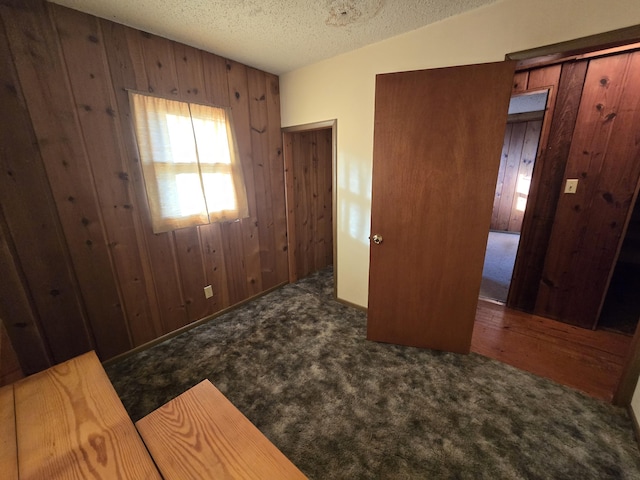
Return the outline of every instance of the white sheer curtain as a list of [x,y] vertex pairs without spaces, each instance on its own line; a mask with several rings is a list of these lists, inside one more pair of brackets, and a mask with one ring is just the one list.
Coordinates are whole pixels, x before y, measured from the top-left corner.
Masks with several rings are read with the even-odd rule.
[[182,102],[129,92],[137,140],[154,233],[159,233],[180,228],[219,221],[229,221],[248,216],[248,211],[245,186],[229,110],[220,108]]

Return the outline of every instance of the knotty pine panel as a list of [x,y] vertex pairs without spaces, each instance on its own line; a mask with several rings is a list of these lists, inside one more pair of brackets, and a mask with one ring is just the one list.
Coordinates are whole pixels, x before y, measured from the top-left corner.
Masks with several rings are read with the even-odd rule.
[[41,331],[38,314],[29,295],[29,289],[25,283],[14,247],[8,235],[8,227],[0,208],[0,272],[0,316],[5,327],[12,346],[20,346],[20,349],[14,348],[23,372],[27,374],[36,372],[47,368],[54,363],[44,335]]
[[[71,260],[64,260],[77,277],[80,293],[63,289],[56,285],[43,285],[39,288],[30,283],[30,295],[36,297],[44,295],[41,289],[46,288],[51,298],[51,306],[57,305],[63,294],[76,296],[69,302],[77,302],[88,316],[62,313],[44,317],[41,311],[41,320],[54,360],[58,362],[92,349],[94,340],[102,355],[111,356],[131,347],[118,291],[111,267],[111,260],[95,195],[93,180],[77,118],[74,99],[69,87],[66,67],[62,61],[58,38],[51,21],[47,4],[30,0],[26,6],[2,5],[0,12],[5,26],[18,77],[38,144]],[[42,256],[38,261],[49,262],[48,258]],[[95,335],[96,331],[106,333],[102,336]]]
[[279,283],[286,282],[288,278],[288,260],[287,217],[285,195],[273,195],[273,192],[285,192],[284,158],[283,151],[283,140],[280,126],[280,102],[279,81],[277,76],[266,73],[265,80],[267,85],[266,92],[267,121],[266,126],[269,143],[269,166],[271,178],[272,203],[274,224],[273,233],[275,237],[276,278]]
[[254,151],[252,143],[250,101],[247,67],[237,62],[227,61],[229,97],[233,114],[233,120],[248,198],[249,217],[240,220],[241,234],[244,254],[243,261],[244,278],[246,291],[249,295],[254,295],[262,291],[262,274],[261,269],[258,200],[256,188],[256,170],[260,168],[259,161],[260,151]]
[[496,184],[496,188],[492,210],[492,215],[490,224],[490,228],[496,230],[500,213],[501,194],[504,187],[505,172],[508,160],[508,154],[510,146],[513,128],[514,123],[506,123],[505,132],[498,173]]
[[[0,35],[0,51],[7,66],[2,75],[17,71],[16,92],[24,92],[23,122],[13,120],[8,146],[40,165],[40,183],[50,185],[50,199],[33,183],[23,205],[37,214],[21,215],[22,225],[7,220],[7,234],[28,246],[27,239],[48,228],[53,234],[39,235],[39,247],[28,261],[13,250],[5,249],[17,269],[34,276],[35,282],[17,281],[7,286],[31,313],[33,325],[25,329],[37,333],[42,320],[41,346],[36,335],[12,335],[18,355],[50,348],[53,361],[61,361],[95,347],[103,361],[287,281],[286,223],[278,78],[208,53],[163,38],[42,1],[28,0],[21,9],[2,2],[0,13],[9,35]],[[241,221],[195,227],[156,235],[152,230],[131,115],[127,90],[137,90],[176,99],[231,107],[249,197],[250,217]],[[44,309],[32,307],[42,295],[55,299],[55,314],[42,318]],[[45,293],[37,284],[49,284],[51,275],[68,276],[69,287],[49,286]],[[17,189],[7,189],[2,208],[21,203]],[[215,295],[205,300],[203,287],[211,284]],[[57,321],[49,323],[60,332],[47,331],[49,316]],[[51,222],[44,222],[41,215],[49,215]]]
[[[537,157],[543,157],[547,147],[552,121],[557,99],[559,82],[563,66],[559,64],[546,67],[530,70],[528,87],[531,92],[547,90],[547,97],[545,113],[541,128]],[[535,176],[531,183],[536,184]]]
[[[0,314],[13,341],[24,343],[28,348],[20,352],[20,362],[25,372],[31,373],[50,366],[52,361],[50,354],[41,334],[40,313],[45,319],[61,315],[82,319],[83,315],[76,302],[75,286],[67,265],[65,243],[58,226],[58,222],[51,194],[37,144],[8,46],[4,25],[0,21],[0,83],[6,87],[0,90],[0,103],[4,112],[0,117],[0,170],[0,298]],[[31,298],[26,294],[29,278],[35,289]],[[57,301],[53,304],[51,292],[53,288],[64,294],[56,296]],[[41,262],[40,258],[50,258],[50,262]]]
[[524,213],[526,208],[532,175],[537,154],[538,144],[540,137],[542,120],[527,122],[521,156],[519,161],[519,165],[517,179],[514,189],[513,203],[509,223],[508,230],[512,232],[520,232]]
[[532,185],[523,222],[520,242],[507,303],[510,307],[533,312],[536,301],[555,213],[578,111],[587,67],[587,61],[564,63],[555,87],[553,83],[555,76],[546,80],[543,86],[551,86],[547,110],[543,124],[538,157],[533,174]]
[[179,278],[174,239],[172,233],[154,234],[151,227],[150,213],[148,207],[129,103],[127,89],[153,92],[157,91],[176,91],[177,80],[174,75],[167,79],[167,73],[161,74],[155,70],[162,71],[164,65],[169,64],[173,59],[169,41],[129,28],[102,20],[102,31],[104,32],[114,91],[118,92],[119,104],[121,115],[121,130],[127,151],[140,218],[145,242],[141,252],[149,257],[149,275],[153,289],[150,297],[154,299],[161,319],[162,333],[167,333],[188,324],[188,316]]
[[508,140],[507,154],[501,158],[501,162],[505,162],[504,167],[499,169],[505,173],[500,186],[500,190],[496,189],[495,195],[499,198],[496,223],[492,223],[491,228],[500,231],[509,231],[509,226],[512,213],[520,164],[522,158],[522,154],[527,124],[525,123],[516,123],[512,125],[510,139],[505,138],[505,144]]
[[520,232],[521,228],[524,210],[528,196],[527,182],[529,183],[532,175],[540,134],[541,120],[511,124],[507,124],[496,189],[491,224],[491,229],[496,230],[514,232]]
[[536,305],[535,313],[589,328],[595,327],[623,233],[626,227],[640,173],[640,146],[637,141],[637,126],[640,121],[640,90],[634,87],[640,84],[640,52],[595,59],[590,61],[564,178],[578,178],[579,182],[576,194],[562,194],[559,201]]
[[[97,18],[72,10],[51,5],[74,98],[83,138],[94,180],[94,186],[118,284],[122,294],[123,308],[129,320],[128,325],[133,345],[139,345],[154,339],[162,333],[158,318],[154,317],[148,302],[144,280],[146,276],[139,253],[139,231],[133,206],[135,194],[131,190],[127,163],[118,119],[119,113],[113,92],[103,39]],[[109,335],[110,325],[99,324],[93,327],[95,335],[99,338]]]
[[529,78],[529,71],[525,71],[517,72],[515,73],[512,86],[512,94],[517,94],[526,92],[528,84]]
[[[272,76],[254,69],[248,69],[248,74],[251,122],[251,139],[254,153],[256,196],[261,221],[260,230],[260,255],[262,267],[262,277],[263,287],[270,288],[286,280],[286,237],[281,234],[287,229],[283,197],[274,198],[268,193],[274,190],[284,191],[284,173],[282,160],[281,137],[279,129],[269,128],[270,109],[277,105],[268,93],[273,90]],[[275,117],[271,111],[271,118]]]

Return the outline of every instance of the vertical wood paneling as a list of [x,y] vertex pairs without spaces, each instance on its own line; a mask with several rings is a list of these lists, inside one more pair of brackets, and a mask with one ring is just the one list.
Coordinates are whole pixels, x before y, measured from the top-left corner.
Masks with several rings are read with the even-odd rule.
[[531,121],[526,123],[526,129],[523,144],[521,156],[519,160],[518,175],[514,187],[513,203],[509,220],[508,231],[515,232],[520,232],[529,194],[529,189],[537,153],[542,121]]
[[316,209],[316,246],[314,254],[315,258],[314,264],[316,270],[324,268],[325,266],[333,264],[333,240],[332,199],[332,131],[329,129],[317,131],[317,156],[318,162],[315,190],[317,193],[317,197],[315,201]]
[[271,182],[269,133],[267,129],[268,115],[267,109],[266,86],[265,73],[251,68],[247,70],[251,129],[251,142],[253,155],[256,204],[256,214],[260,228],[259,229],[261,275],[264,288],[269,288],[278,284],[276,265],[276,242],[274,230],[273,205],[269,193],[272,189]]
[[529,75],[529,71],[523,71],[521,72],[517,72],[514,76],[512,87],[512,94],[522,93],[526,91],[528,86]]
[[128,52],[127,35],[127,28],[117,24],[99,20],[110,77],[113,99],[117,107],[123,171],[126,175],[133,208],[128,209],[133,212],[132,219],[136,235],[137,251],[144,282],[144,291],[140,293],[146,297],[150,315],[155,326],[155,330],[165,334],[168,330],[163,322],[159,311],[145,234],[146,230],[143,224],[149,217],[144,195],[144,187],[138,162],[127,92],[126,88],[136,87],[135,81]]
[[504,185],[505,170],[508,162],[508,154],[510,146],[513,128],[513,124],[508,123],[505,128],[505,135],[501,153],[500,162],[496,184],[496,188],[492,210],[492,214],[490,226],[491,229],[496,230],[497,228],[500,211],[500,204],[502,196],[502,192]]
[[286,282],[288,278],[287,229],[287,221],[285,201],[285,195],[275,193],[285,193],[284,163],[282,134],[280,127],[280,98],[278,77],[267,73],[265,77],[266,82],[267,132],[269,140],[269,167],[271,179],[271,192],[274,228],[272,233],[275,237],[275,251],[276,279],[278,283]]
[[[230,300],[224,251],[221,225],[216,223],[199,227],[206,277],[206,285],[212,285],[213,295],[209,300],[210,314],[230,306]],[[227,62],[222,58],[207,52],[202,52],[204,81],[205,85],[205,99],[207,103],[226,107],[230,106],[229,97],[229,88],[227,74]]]
[[541,120],[511,124],[507,125],[501,158],[490,229],[513,232],[520,232],[524,211],[528,196],[528,186],[532,176],[540,132]]
[[[124,310],[127,318],[133,346],[141,345],[159,336],[163,332],[157,318],[153,318],[146,294],[145,277],[138,248],[134,206],[134,195],[130,188],[130,178],[120,129],[119,112],[114,95],[101,31],[97,19],[72,10],[52,6],[55,20],[74,98],[83,138],[89,160],[95,188],[119,287],[122,293]],[[95,331],[97,338],[107,334],[114,326],[105,324],[100,331]],[[115,331],[121,335],[127,334],[126,328]],[[124,343],[118,350],[128,346]]]
[[333,263],[332,190],[332,133],[331,128],[311,131],[287,133],[287,207],[289,214],[294,220],[290,222],[290,248],[294,248],[289,257],[291,273],[295,279],[302,278]]
[[218,223],[200,227],[200,234],[203,256],[203,261],[206,274],[206,285],[212,285],[213,296],[208,301],[210,312],[213,313],[230,306],[229,291],[227,280],[227,273],[223,245],[222,231]]
[[[208,302],[204,295],[203,288],[207,283],[200,237],[199,227],[191,227],[174,231],[175,244],[182,288],[189,321],[194,321],[204,317],[211,313]],[[202,63],[202,59],[200,51],[192,47],[173,43],[174,54],[178,84],[177,96],[181,101],[201,103],[205,101],[206,93]]]
[[[557,88],[551,90],[551,96],[548,101],[549,108],[543,123],[543,131],[538,155],[537,166],[534,170],[528,208],[523,221],[522,234],[507,304],[511,307],[529,311],[534,309],[557,204],[576,119],[586,73],[587,61],[563,64]],[[548,142],[544,134],[549,116],[550,122]],[[554,91],[557,93],[553,102]]]
[[[243,168],[247,192],[249,209],[249,217],[240,220],[240,235],[242,240],[243,252],[241,265],[244,272],[245,278],[244,297],[254,295],[262,291],[262,277],[260,265],[260,240],[259,240],[255,182],[255,169],[260,167],[254,165],[253,153],[251,141],[251,123],[250,118],[247,67],[236,62],[227,61],[228,74],[229,96],[232,110],[236,137]],[[231,225],[228,230],[237,238],[238,232],[232,232],[238,227]],[[239,274],[234,276],[234,280],[238,278]]]
[[173,259],[172,238],[169,234],[154,235],[152,231],[149,212],[130,110],[127,89],[144,90],[150,87],[143,64],[141,39],[146,38],[140,32],[114,23],[101,20],[101,26],[108,58],[113,88],[117,101],[120,123],[120,131],[126,151],[131,185],[135,193],[138,228],[139,249],[147,277],[146,292],[155,317],[159,317],[163,334],[184,326],[188,320]]
[[0,315],[12,344],[19,348],[14,348],[24,373],[29,374],[48,368],[54,363],[46,338],[40,327],[38,314],[29,297],[28,290],[16,259],[15,248],[8,235],[8,229],[1,208],[0,210],[0,272]]
[[[67,254],[46,176],[15,69],[12,62],[4,27],[0,20],[0,83],[5,87],[0,89],[0,104],[2,108],[0,119],[0,224],[0,317],[4,320],[6,328],[14,342],[24,344],[26,348],[18,351],[21,363],[26,373],[31,373],[50,366],[51,358],[41,334],[39,313],[26,294],[26,280],[23,275],[28,274],[37,291],[42,293],[37,297],[40,311],[44,318],[53,317],[57,314],[81,316],[75,297],[76,293],[66,262]],[[46,285],[59,285],[58,291],[66,292],[57,312],[49,308],[51,297],[46,289]],[[19,245],[24,266],[17,260],[16,241]],[[41,257],[50,258],[50,262],[39,261]]]
[[576,194],[562,194],[559,200],[535,311],[539,315],[547,316],[585,327],[595,327],[623,231],[626,225],[640,172],[640,145],[637,140],[637,129],[640,119],[640,54],[636,53],[595,59],[590,61],[564,178],[578,178],[580,182]]
[[[287,280],[286,224],[282,146],[280,131],[278,78],[191,47],[38,0],[30,0],[19,7],[4,2],[0,7],[3,28],[0,33],[3,84],[11,86],[0,93],[7,115],[3,116],[3,171],[13,173],[0,178],[6,187],[0,193],[2,211],[11,211],[3,221],[2,260],[16,275],[2,279],[10,298],[16,298],[15,307],[3,312],[11,338],[20,344],[16,349],[21,358],[33,352],[34,362],[23,364],[34,371],[48,365],[49,347],[52,361],[60,361],[96,347],[104,360],[264,291]],[[128,99],[128,89],[194,102],[231,107],[249,197],[250,217],[241,221],[201,226],[156,235],[152,231]],[[205,300],[203,287],[211,283],[215,296]]]
[[[111,268],[111,260],[104,234],[76,114],[60,52],[57,38],[44,3],[30,2],[30,8],[14,8],[3,4],[1,11],[19,78],[61,222],[92,329],[104,335],[94,334],[98,349],[102,355],[109,356],[129,347],[125,322],[115,281]],[[82,315],[57,315],[42,320],[55,360],[60,361],[77,355],[93,348],[93,340]],[[53,306],[59,303],[58,297],[68,293],[53,285],[48,285]],[[34,296],[44,295],[39,289],[31,287]]]
[[526,123],[515,123],[513,125],[506,158],[503,157],[506,162],[504,166],[504,174],[502,186],[499,193],[497,190],[495,195],[500,197],[498,208],[497,222],[491,227],[496,230],[505,231],[509,231],[509,224],[512,212],[519,169],[526,130]]
[[[155,270],[156,284],[161,310],[168,313],[169,331],[181,327],[193,320],[189,314],[189,303],[196,298],[194,293],[186,298],[182,287],[190,284],[190,278],[181,279],[181,270],[180,255],[185,255],[181,262],[187,270],[193,256],[199,255],[194,236],[198,236],[194,228],[189,232],[169,232],[153,235],[149,245]],[[146,90],[150,93],[172,99],[181,99],[181,93],[179,89],[173,44],[170,40],[143,32],[129,32],[130,43],[133,47],[134,68],[136,79],[140,90]],[[194,275],[198,276],[198,269]]]
[[[537,156],[539,158],[543,157],[547,147],[558,93],[558,88],[562,69],[562,65],[559,64],[532,70],[529,75],[528,88],[532,91],[547,90],[547,95],[546,110],[542,125]],[[536,183],[535,176],[531,182]]]

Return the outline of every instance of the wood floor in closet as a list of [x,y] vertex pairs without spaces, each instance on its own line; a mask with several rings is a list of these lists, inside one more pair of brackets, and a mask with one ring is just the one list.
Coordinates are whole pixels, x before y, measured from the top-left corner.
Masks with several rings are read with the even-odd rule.
[[471,351],[486,356],[576,389],[602,400],[611,401],[618,382],[632,337],[602,330],[590,330],[506,308],[480,299],[478,306],[472,340]]

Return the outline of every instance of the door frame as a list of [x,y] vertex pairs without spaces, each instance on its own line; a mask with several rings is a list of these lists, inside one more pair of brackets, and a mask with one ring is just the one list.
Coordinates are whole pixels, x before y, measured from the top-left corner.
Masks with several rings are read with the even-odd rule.
[[[573,60],[588,58],[597,52],[601,54],[606,52],[612,54],[624,49],[628,49],[630,45],[640,43],[640,24],[625,28],[540,47],[507,54],[505,59],[517,61],[516,70],[523,70]],[[640,323],[636,330],[630,347],[626,357],[622,373],[615,391],[612,403],[621,406],[629,406],[640,376]]]
[[337,119],[328,120],[286,127],[282,127],[283,145],[283,153],[285,184],[285,196],[287,231],[287,250],[289,270],[289,282],[292,283],[298,280],[295,265],[295,247],[292,243],[293,236],[289,233],[295,231],[295,214],[293,208],[294,185],[292,174],[295,159],[292,150],[292,139],[294,134],[314,131],[331,129],[332,137],[332,158],[331,162],[332,178],[332,229],[334,294],[334,298],[337,298],[338,283],[337,278],[337,205]]

